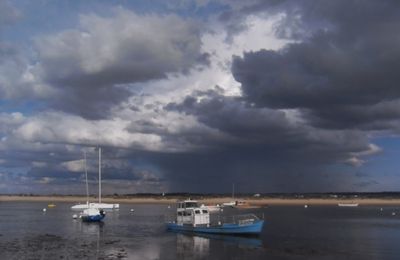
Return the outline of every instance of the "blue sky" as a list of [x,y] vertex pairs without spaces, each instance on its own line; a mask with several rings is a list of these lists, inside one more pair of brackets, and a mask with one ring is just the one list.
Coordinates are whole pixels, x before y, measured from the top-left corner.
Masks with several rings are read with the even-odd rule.
[[240,192],[398,191],[397,184],[400,180],[397,168],[400,129],[399,44],[400,17],[397,2],[385,1],[315,1],[311,0],[251,1],[202,0],[192,1],[0,1],[0,193],[71,194],[84,193],[82,159],[84,150],[88,155],[89,171],[92,189],[96,184],[97,159],[95,147],[103,147],[104,193],[169,192],[230,192],[232,182]]

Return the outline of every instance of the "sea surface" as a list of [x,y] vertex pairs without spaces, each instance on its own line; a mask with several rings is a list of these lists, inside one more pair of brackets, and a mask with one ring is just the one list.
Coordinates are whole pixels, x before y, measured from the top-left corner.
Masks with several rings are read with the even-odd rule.
[[119,211],[109,212],[102,223],[82,223],[79,219],[75,220],[71,216],[76,213],[69,210],[73,203],[57,203],[56,207],[48,208],[45,213],[41,210],[47,207],[47,203],[33,202],[0,202],[0,259],[177,259],[400,259],[400,207],[384,207],[362,206],[351,208],[332,206],[274,206],[253,210],[224,209],[224,215],[254,212],[260,216],[264,215],[266,222],[262,234],[258,237],[218,236],[204,236],[176,233],[166,231],[164,223],[167,217],[174,213],[174,208],[166,205],[121,204]]

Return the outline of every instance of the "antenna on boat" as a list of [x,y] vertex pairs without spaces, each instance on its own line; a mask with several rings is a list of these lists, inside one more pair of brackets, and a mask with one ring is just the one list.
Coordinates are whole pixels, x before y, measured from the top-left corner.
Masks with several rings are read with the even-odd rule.
[[101,147],[99,147],[99,203],[101,203]]

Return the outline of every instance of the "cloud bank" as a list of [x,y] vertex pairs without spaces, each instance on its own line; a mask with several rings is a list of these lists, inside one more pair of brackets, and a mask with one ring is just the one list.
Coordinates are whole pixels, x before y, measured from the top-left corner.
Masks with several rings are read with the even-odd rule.
[[[400,15],[397,1],[253,1],[206,1],[197,7],[203,13],[194,15],[190,5],[170,6],[162,11],[140,12],[126,6],[113,7],[107,15],[96,13],[80,13],[76,26],[33,36],[31,50],[0,44],[0,87],[2,112],[0,116],[0,176],[4,182],[17,186],[20,191],[34,191],[46,186],[49,192],[57,189],[66,193],[80,192],[82,150],[90,150],[95,159],[93,147],[102,146],[105,152],[106,179],[109,193],[114,189],[126,192],[155,190],[159,191],[226,192],[234,182],[242,192],[383,190],[392,187],[381,178],[366,181],[369,159],[382,154],[383,148],[374,142],[376,137],[396,136],[399,131],[399,97],[398,84]],[[18,15],[16,11],[0,21],[5,34]],[[0,191],[10,192],[5,186]]]

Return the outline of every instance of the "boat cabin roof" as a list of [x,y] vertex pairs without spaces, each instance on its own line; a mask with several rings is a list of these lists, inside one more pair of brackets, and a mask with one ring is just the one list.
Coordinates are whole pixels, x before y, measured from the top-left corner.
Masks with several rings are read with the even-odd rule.
[[184,200],[186,201],[182,201],[178,202],[178,208],[198,208],[199,206],[197,201],[195,200]]

